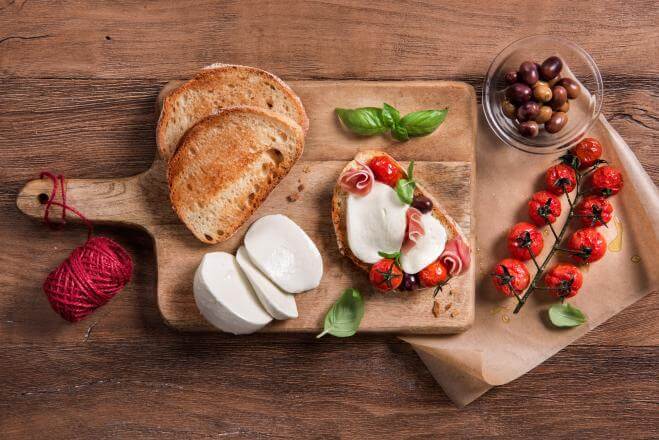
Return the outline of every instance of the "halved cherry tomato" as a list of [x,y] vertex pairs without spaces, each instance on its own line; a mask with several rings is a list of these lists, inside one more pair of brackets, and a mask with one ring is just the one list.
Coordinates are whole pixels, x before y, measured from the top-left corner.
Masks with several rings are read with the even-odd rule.
[[572,257],[576,262],[583,263],[588,263],[596,261],[602,258],[606,252],[606,239],[594,228],[584,228],[576,231],[572,234],[568,242],[568,249],[576,253],[572,253]]
[[583,277],[579,269],[572,264],[566,263],[559,263],[553,267],[545,274],[544,281],[546,286],[554,290],[547,291],[551,295],[560,298],[569,298],[575,296],[583,284]]
[[400,285],[403,278],[403,274],[400,268],[398,267],[393,259],[382,259],[371,266],[369,277],[371,284],[377,289],[383,292],[385,292],[397,289]]
[[560,163],[549,168],[546,173],[545,180],[547,190],[557,195],[561,195],[565,192],[569,193],[575,189],[576,185],[576,172],[572,167],[564,163]]
[[538,226],[543,226],[550,223],[554,223],[561,212],[561,204],[559,199],[553,194],[547,191],[539,191],[534,194],[528,204],[528,211],[530,219]]
[[444,264],[438,260],[423,268],[418,275],[421,286],[428,288],[429,287],[434,287],[446,281],[448,277],[448,270]]
[[507,258],[497,263],[492,274],[492,280],[496,289],[501,292],[506,296],[511,297],[516,294],[520,294],[528,287],[530,280],[530,276],[528,270],[523,262],[515,259]]
[[620,171],[610,166],[604,166],[593,171],[591,183],[596,194],[606,197],[617,194],[621,189],[623,185],[623,178]]
[[532,256],[536,256],[542,251],[544,243],[542,233],[532,224],[525,222],[521,222],[512,227],[508,235],[507,243],[510,254],[513,258],[524,261],[530,260]]
[[403,173],[391,160],[391,159],[385,156],[376,156],[369,161],[369,166],[373,172],[376,180],[393,187],[395,187],[399,179],[403,178]]
[[572,152],[579,160],[580,164],[579,169],[585,169],[593,166],[602,155],[602,147],[598,140],[591,138],[585,138],[575,146]]
[[612,219],[613,207],[604,197],[598,196],[587,196],[575,209],[575,213],[580,219],[584,227],[589,227],[602,226],[606,224]]

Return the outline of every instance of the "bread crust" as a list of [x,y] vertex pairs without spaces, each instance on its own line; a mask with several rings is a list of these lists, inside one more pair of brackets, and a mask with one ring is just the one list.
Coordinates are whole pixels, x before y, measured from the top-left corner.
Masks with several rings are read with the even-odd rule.
[[[353,160],[349,162],[343,169],[340,174],[333,191],[331,216],[339,250],[341,254],[348,258],[358,267],[368,273],[370,269],[370,265],[358,259],[352,252],[348,244],[346,225],[346,210],[348,193],[342,189],[339,183],[340,176],[348,170],[357,167],[357,161],[367,164],[373,157],[380,156],[384,156],[390,159],[397,168],[402,171],[404,176],[407,176],[406,170],[391,156],[385,152],[374,150],[369,150],[358,153]],[[447,240],[460,236],[466,244],[469,242],[457,223],[448,215],[445,210],[429,192],[425,190],[422,184],[417,181],[414,195],[422,195],[429,198],[433,204],[433,208],[431,214],[442,223],[447,232]]]

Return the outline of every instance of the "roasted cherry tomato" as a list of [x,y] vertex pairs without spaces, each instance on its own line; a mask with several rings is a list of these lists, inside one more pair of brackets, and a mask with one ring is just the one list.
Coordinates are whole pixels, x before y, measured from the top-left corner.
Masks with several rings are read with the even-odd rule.
[[568,165],[563,163],[560,163],[549,168],[546,173],[545,180],[547,190],[557,195],[561,195],[565,192],[570,193],[576,186],[576,173],[574,169]]
[[592,175],[592,186],[596,194],[606,197],[617,194],[621,189],[623,185],[623,178],[620,171],[610,166],[604,166],[595,170]]
[[542,234],[534,225],[525,222],[521,222],[512,227],[508,235],[507,243],[510,254],[513,258],[524,261],[529,260],[534,256],[536,256],[543,250],[543,238]]
[[398,267],[393,259],[383,259],[372,265],[370,270],[369,277],[371,284],[380,291],[385,292],[397,289],[400,285],[403,279],[403,274],[400,268]]
[[583,277],[579,269],[572,264],[566,263],[559,263],[553,267],[545,274],[544,279],[546,286],[554,290],[547,291],[551,295],[560,298],[569,298],[574,296],[577,294],[583,283]]
[[492,274],[492,278],[495,288],[505,295],[510,297],[520,293],[529,286],[530,276],[528,270],[522,261],[514,259],[506,258],[497,263]]
[[606,224],[612,219],[613,207],[604,197],[598,196],[588,196],[575,208],[575,213],[580,219],[584,227],[589,227],[602,226]]
[[579,142],[572,152],[579,160],[580,165],[579,169],[585,169],[593,166],[602,155],[602,146],[595,138],[587,138]]
[[568,242],[568,249],[573,251],[572,258],[579,263],[588,263],[596,261],[602,258],[606,252],[606,239],[594,228],[584,228],[578,230],[572,234]]
[[420,271],[418,275],[421,286],[428,288],[429,287],[434,287],[444,282],[448,279],[448,271],[445,265],[441,261],[437,260],[424,268],[424,269]]
[[534,194],[528,204],[528,211],[530,219],[538,226],[543,226],[549,223],[554,223],[561,212],[561,204],[559,199],[553,194],[547,191],[539,191]]
[[395,187],[399,179],[403,178],[403,172],[393,163],[391,159],[385,156],[376,156],[369,161],[369,166],[373,172],[376,180],[393,187]]

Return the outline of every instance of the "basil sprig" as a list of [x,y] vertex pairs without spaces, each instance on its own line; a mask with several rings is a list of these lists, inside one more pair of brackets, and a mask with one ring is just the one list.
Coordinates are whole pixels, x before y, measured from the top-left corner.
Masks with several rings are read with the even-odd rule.
[[449,109],[435,110],[424,110],[410,113],[401,118],[399,111],[385,102],[382,109],[374,107],[366,107],[354,109],[347,109],[339,108],[335,110],[339,118],[345,127],[358,135],[369,136],[390,131],[392,137],[400,141],[405,141],[413,137],[425,136],[434,132],[445,119]]
[[402,255],[400,251],[388,253],[383,251],[378,251],[378,255],[386,259],[393,259],[396,265],[400,268],[401,266],[400,259]]
[[551,306],[548,313],[551,323],[557,327],[576,327],[586,322],[586,316],[577,308],[572,306],[568,303],[559,303]]
[[324,331],[315,337],[320,338],[329,333],[330,334],[337,337],[348,337],[355,334],[359,326],[364,314],[364,302],[359,290],[352,288],[345,290],[341,296],[332,306],[327,313],[324,322]]
[[396,185],[396,192],[399,198],[403,203],[411,205],[413,201],[414,191],[416,187],[416,183],[413,177],[414,165],[414,161],[411,161],[408,167],[407,174],[407,178],[403,178],[399,179]]

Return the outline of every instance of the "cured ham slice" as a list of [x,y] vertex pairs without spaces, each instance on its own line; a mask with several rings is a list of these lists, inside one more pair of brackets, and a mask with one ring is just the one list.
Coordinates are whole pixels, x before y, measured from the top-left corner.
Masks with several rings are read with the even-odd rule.
[[438,259],[446,266],[451,276],[459,275],[467,271],[470,265],[471,260],[470,255],[470,250],[467,244],[462,240],[460,236],[457,237],[448,241],[443,252]]
[[417,208],[409,207],[406,213],[407,224],[405,238],[401,248],[401,253],[405,254],[414,247],[419,239],[424,236],[425,232],[422,222],[422,214]]
[[346,192],[360,196],[366,196],[371,190],[375,179],[372,170],[367,165],[360,161],[356,161],[358,167],[347,170],[340,178],[339,185]]

